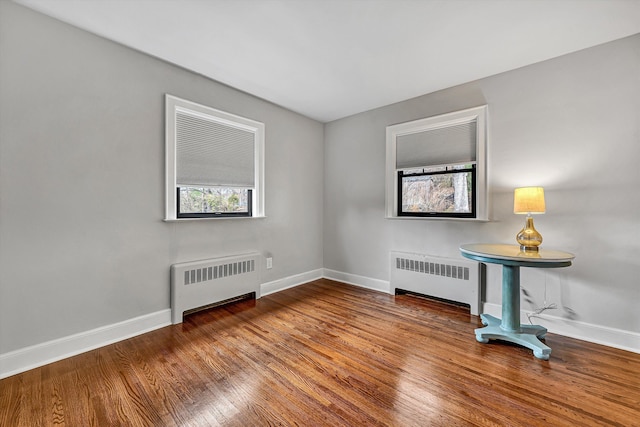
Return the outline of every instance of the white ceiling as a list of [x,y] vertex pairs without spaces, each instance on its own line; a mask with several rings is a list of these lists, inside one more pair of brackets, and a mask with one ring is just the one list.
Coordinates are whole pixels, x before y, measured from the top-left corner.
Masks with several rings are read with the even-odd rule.
[[104,37],[196,72],[320,121],[325,122],[538,62],[640,32],[640,0],[127,0],[13,0],[19,3]]

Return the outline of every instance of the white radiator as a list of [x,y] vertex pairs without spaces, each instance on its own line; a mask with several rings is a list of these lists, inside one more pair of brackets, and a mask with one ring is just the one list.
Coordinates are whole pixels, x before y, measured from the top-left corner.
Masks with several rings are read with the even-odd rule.
[[408,291],[424,295],[461,303],[469,305],[471,314],[479,315],[481,294],[480,279],[480,263],[466,260],[443,258],[420,254],[399,252],[391,252],[390,281],[392,289],[398,294],[398,290]]
[[182,323],[184,312],[204,307],[227,300],[254,293],[256,299],[260,297],[260,291],[258,270],[260,253],[250,253],[240,255],[175,264],[171,265],[171,298],[172,324]]

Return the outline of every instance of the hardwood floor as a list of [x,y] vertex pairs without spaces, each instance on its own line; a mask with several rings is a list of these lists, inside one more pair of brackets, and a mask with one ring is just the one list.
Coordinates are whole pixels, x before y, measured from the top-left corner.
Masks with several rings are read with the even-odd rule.
[[640,355],[551,334],[546,341],[553,350],[549,362],[535,359],[530,350],[504,343],[477,344],[473,331],[481,323],[462,308],[407,295],[392,296],[323,279],[252,301],[244,301],[187,316],[183,324],[164,328],[14,376],[0,381],[0,426],[338,426],[640,426]]

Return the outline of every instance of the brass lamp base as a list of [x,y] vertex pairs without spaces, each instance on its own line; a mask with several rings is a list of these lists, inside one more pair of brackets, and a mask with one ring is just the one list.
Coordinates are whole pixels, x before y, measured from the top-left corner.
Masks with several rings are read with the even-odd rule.
[[530,252],[538,252],[538,248],[542,242],[542,237],[540,233],[534,228],[533,219],[531,216],[527,216],[526,221],[525,227],[517,234],[516,239],[520,246],[521,251]]

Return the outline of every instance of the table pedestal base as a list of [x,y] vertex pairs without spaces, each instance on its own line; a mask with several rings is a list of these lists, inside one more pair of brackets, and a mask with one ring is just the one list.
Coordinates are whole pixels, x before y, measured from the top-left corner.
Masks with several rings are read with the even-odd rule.
[[521,325],[517,331],[507,331],[501,327],[501,320],[493,316],[485,314],[480,315],[483,324],[487,326],[483,328],[475,329],[476,340],[481,343],[487,343],[491,339],[506,341],[521,345],[532,350],[535,357],[544,360],[548,360],[552,349],[542,343],[539,339],[544,339],[548,329],[538,325]]

